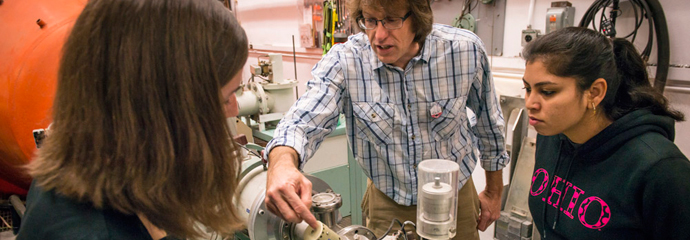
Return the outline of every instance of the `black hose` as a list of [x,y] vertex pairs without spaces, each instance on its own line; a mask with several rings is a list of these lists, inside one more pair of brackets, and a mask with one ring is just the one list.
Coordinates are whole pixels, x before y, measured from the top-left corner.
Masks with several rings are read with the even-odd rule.
[[637,31],[642,22],[642,20],[643,18],[638,17],[637,5],[633,2],[635,0],[633,0],[630,2],[634,13],[635,21],[635,27],[633,31],[629,34],[624,37],[625,38],[631,37],[632,35],[632,39],[631,42],[634,43],[637,33]]
[[407,239],[406,234],[404,231],[404,224],[399,220],[396,218],[394,218],[386,231],[378,240],[383,240],[390,232],[395,224],[396,223],[398,223],[401,228],[400,231],[402,231],[405,239]]
[[664,12],[662,7],[658,0],[647,0],[650,9],[654,18],[654,26],[657,39],[657,65],[655,79],[653,87],[661,93],[663,93],[667,79],[670,62],[670,57],[669,34]]
[[641,53],[642,58],[646,62],[648,61],[651,54],[652,49],[654,41],[654,35],[653,37],[654,27],[654,15],[649,6],[647,2],[647,0],[642,0],[640,1],[642,9],[645,9],[646,16],[648,20],[648,38],[647,43],[644,49]]

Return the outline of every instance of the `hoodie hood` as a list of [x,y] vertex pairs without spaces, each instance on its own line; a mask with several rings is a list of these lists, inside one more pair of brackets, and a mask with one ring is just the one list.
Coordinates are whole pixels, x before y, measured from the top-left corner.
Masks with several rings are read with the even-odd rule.
[[[641,109],[629,113],[614,122],[592,138],[580,146],[577,151],[581,159],[586,162],[598,162],[606,159],[617,149],[631,139],[648,132],[656,132],[673,142],[675,135],[675,122],[671,117],[656,115],[645,109]],[[563,134],[561,140],[568,141]]]

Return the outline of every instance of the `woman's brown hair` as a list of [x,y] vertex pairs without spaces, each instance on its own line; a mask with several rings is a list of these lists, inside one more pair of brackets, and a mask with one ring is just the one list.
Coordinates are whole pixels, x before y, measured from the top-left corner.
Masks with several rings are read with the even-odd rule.
[[127,214],[141,214],[168,234],[179,237],[198,237],[204,233],[197,225],[202,224],[220,233],[229,233],[241,226],[234,204],[239,164],[238,146],[231,140],[222,105],[221,89],[240,71],[247,59],[248,47],[245,33],[230,11],[217,0],[90,0],[78,18],[64,48],[59,72],[51,132],[37,156],[29,166],[29,171],[39,186],[77,200],[91,203],[98,208],[111,208]]

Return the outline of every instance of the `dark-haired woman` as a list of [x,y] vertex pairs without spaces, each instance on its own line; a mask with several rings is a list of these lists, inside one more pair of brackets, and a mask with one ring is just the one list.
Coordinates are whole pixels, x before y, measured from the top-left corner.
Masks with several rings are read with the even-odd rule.
[[241,81],[241,70],[248,56],[247,38],[244,31],[229,10],[216,0],[90,0],[78,18],[64,47],[58,78],[51,133],[28,169],[34,180],[27,198],[27,208],[17,239],[119,239],[138,240],[188,238],[199,238],[205,235],[207,227],[216,232],[228,234],[242,225],[234,206],[239,147],[231,141],[226,118],[237,114],[234,93]]
[[673,142],[675,133],[674,122],[685,119],[682,113],[669,109],[667,100],[650,86],[644,63],[631,43],[623,39],[610,40],[598,32],[583,28],[566,28],[539,38],[524,49],[523,54],[526,61],[526,69],[523,80],[526,91],[526,104],[529,114],[529,121],[539,134],[537,138],[536,162],[530,192],[529,207],[542,239],[690,239],[690,163]]

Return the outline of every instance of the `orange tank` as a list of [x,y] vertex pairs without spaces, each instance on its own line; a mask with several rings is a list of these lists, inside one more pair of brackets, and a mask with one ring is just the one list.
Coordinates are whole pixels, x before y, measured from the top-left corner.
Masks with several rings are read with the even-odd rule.
[[25,195],[32,180],[21,167],[30,161],[36,149],[32,131],[36,129],[46,128],[51,123],[50,114],[56,87],[57,74],[62,48],[71,28],[86,3],[86,0],[0,0],[0,193]]

